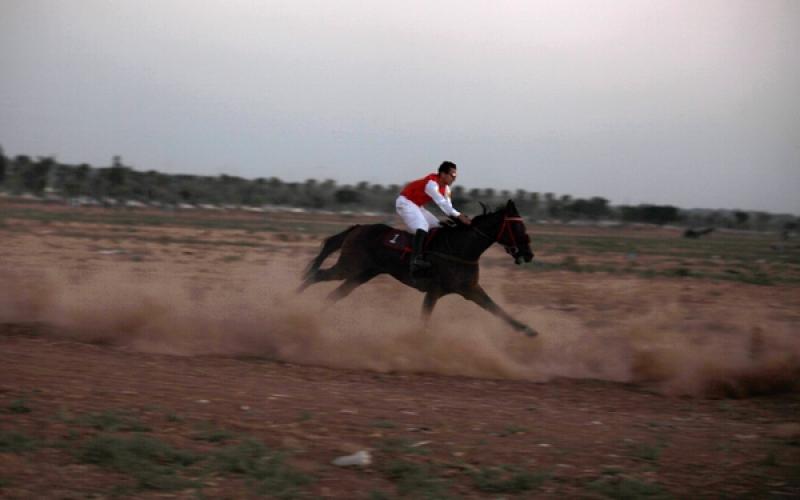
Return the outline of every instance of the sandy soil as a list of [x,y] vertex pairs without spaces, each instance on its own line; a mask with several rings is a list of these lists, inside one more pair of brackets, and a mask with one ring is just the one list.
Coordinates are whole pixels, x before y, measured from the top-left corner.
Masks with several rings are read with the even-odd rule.
[[[315,479],[297,494],[335,498],[508,497],[797,497],[800,492],[800,405],[797,382],[800,371],[800,294],[797,287],[559,272],[533,273],[512,265],[501,250],[491,250],[483,259],[482,284],[509,312],[543,332],[535,339],[523,338],[472,304],[451,296],[440,301],[427,331],[418,320],[422,295],[382,276],[331,307],[322,298],[336,285],[323,283],[298,296],[293,292],[304,264],[317,251],[319,236],[208,229],[65,223],[40,224],[10,220],[0,230],[0,495],[10,498],[196,497],[245,498],[260,494],[247,479],[235,474],[205,473],[195,486],[168,492],[136,487],[129,474],[84,462],[76,451],[98,434],[134,435],[137,429],[103,429],[86,424],[86,415],[123,414],[147,429],[146,434],[181,448],[210,454],[247,436],[286,454],[287,464]],[[530,488],[492,490],[475,479],[491,470],[505,477],[522,470],[545,478]],[[361,450],[371,452],[371,465],[345,469],[330,464],[334,458]],[[428,477],[412,488],[397,473],[396,463],[424,467]],[[21,451],[10,444],[12,434],[32,437],[37,444]],[[197,436],[209,427],[230,433],[217,440]]]

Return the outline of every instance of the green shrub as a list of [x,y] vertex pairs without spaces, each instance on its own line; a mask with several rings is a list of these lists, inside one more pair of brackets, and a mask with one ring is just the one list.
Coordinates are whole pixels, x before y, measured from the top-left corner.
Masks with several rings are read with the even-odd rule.
[[301,487],[311,483],[311,478],[297,471],[285,464],[283,454],[269,451],[261,442],[250,439],[239,444],[222,449],[213,454],[209,468],[214,472],[223,474],[230,473],[244,475],[259,494],[266,494],[279,498],[293,498],[300,495]]
[[33,449],[35,446],[36,440],[24,434],[14,431],[0,431],[0,452],[8,452],[19,453]]
[[115,411],[107,411],[100,413],[94,413],[84,414],[75,419],[71,423],[101,431],[115,432],[119,431],[130,432],[147,432],[153,429],[143,424],[134,418]]
[[92,464],[132,476],[136,479],[139,488],[161,490],[177,490],[197,486],[196,482],[177,476],[187,467],[199,461],[200,457],[189,451],[175,449],[165,443],[145,436],[137,435],[130,438],[122,438],[106,435],[100,435],[89,440],[76,452],[80,462]]
[[622,500],[651,499],[665,500],[673,497],[659,485],[642,481],[635,479],[615,475],[603,477],[588,483],[588,488],[593,491],[609,498]]
[[433,467],[426,464],[420,464],[412,462],[399,460],[390,463],[384,470],[389,479],[396,483],[397,491],[399,495],[414,498],[436,499],[447,498],[446,490],[450,484],[444,479],[437,477],[436,471]]
[[495,493],[518,493],[532,490],[538,488],[549,478],[549,474],[539,472],[535,473],[514,467],[494,467],[490,468],[482,468],[477,472],[473,474],[473,480],[476,488],[482,492]]

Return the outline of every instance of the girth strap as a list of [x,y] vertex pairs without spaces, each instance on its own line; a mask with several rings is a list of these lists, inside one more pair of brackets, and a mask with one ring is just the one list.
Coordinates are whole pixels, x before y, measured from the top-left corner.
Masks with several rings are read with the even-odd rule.
[[451,261],[456,262],[461,264],[477,266],[478,264],[478,260],[469,260],[463,259],[450,255],[443,253],[432,251],[428,251],[424,254],[434,256],[442,259]]

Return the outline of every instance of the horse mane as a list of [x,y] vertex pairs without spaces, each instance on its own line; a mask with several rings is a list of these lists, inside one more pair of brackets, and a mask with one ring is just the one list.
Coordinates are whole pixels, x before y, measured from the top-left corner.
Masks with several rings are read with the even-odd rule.
[[[463,223],[457,219],[450,218],[447,222],[440,227],[440,231],[444,233],[459,232],[465,230],[469,230],[470,226]],[[478,202],[481,206],[484,212],[473,217],[472,218],[473,224],[486,218],[495,216],[499,214],[504,214],[506,210],[506,205],[502,205],[490,211],[484,203]]]
[[507,209],[507,205],[498,205],[495,209],[490,211],[484,203],[480,203],[483,209],[483,213],[474,217],[473,220],[479,220],[484,218],[498,215],[506,213]]

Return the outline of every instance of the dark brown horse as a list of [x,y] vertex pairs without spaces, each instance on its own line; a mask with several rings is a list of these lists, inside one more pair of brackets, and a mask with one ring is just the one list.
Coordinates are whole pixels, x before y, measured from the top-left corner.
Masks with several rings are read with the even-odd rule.
[[[530,336],[538,334],[535,330],[513,318],[497,305],[478,283],[479,275],[479,257],[495,242],[502,244],[517,264],[532,261],[533,255],[525,226],[513,202],[509,200],[506,206],[497,210],[476,216],[470,225],[458,224],[440,229],[433,234],[425,250],[426,259],[432,264],[430,269],[410,275],[408,255],[386,246],[386,236],[400,233],[384,224],[356,225],[325,240],[319,254],[310,263],[298,292],[319,281],[344,280],[328,297],[335,301],[345,297],[356,288],[380,274],[387,273],[404,284],[424,292],[423,317],[427,320],[439,298],[455,292],[508,322],[513,328]],[[336,250],[341,250],[338,260],[331,268],[319,269],[324,260]]]

